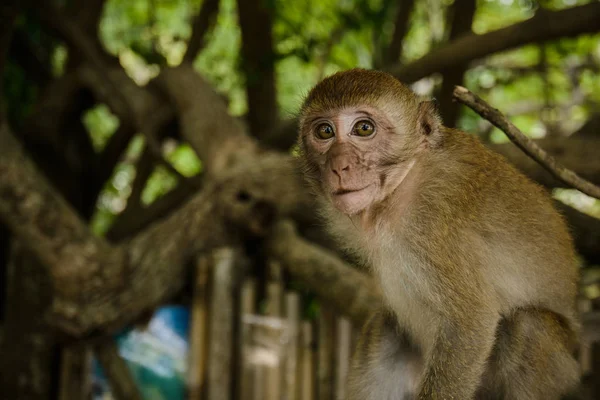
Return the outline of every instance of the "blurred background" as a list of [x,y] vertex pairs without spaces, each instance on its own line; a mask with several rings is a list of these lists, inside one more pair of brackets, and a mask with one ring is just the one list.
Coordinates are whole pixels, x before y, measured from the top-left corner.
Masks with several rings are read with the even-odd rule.
[[[500,130],[451,98],[454,85],[463,85],[506,114],[516,126],[578,175],[600,185],[600,2],[573,0],[100,0],[4,0],[0,6],[0,89],[2,97],[0,144],[0,398],[9,400],[134,399],[334,399],[344,395],[344,379],[359,327],[379,297],[366,272],[355,268],[360,262],[341,252],[323,231],[309,196],[294,170],[296,115],[305,93],[320,80],[337,71],[357,67],[387,70],[425,97],[436,97],[445,124],[468,130],[548,190],[567,219],[580,257],[582,276],[579,304],[585,326],[579,358],[582,369],[582,399],[600,399],[600,228],[600,201],[567,187],[518,150]],[[273,227],[284,218],[291,223],[272,234]]]

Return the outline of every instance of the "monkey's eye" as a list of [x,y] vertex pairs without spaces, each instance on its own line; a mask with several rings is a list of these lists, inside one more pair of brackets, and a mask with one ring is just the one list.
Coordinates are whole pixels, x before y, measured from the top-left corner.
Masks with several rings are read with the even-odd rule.
[[375,130],[374,126],[371,122],[364,120],[366,121],[360,121],[354,125],[353,132],[356,135],[365,137],[373,134]]
[[319,125],[316,131],[316,136],[321,139],[329,139],[334,136],[334,131],[331,125],[324,123],[320,125]]

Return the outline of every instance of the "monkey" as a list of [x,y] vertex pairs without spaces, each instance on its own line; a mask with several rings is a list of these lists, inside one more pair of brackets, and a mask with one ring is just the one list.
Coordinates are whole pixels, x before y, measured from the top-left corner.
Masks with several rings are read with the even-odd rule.
[[306,182],[314,193],[325,225],[343,248],[364,260],[381,289],[383,303],[364,326],[354,353],[348,379],[349,400],[420,399],[456,399],[554,400],[575,392],[579,381],[578,365],[574,355],[580,329],[576,307],[579,268],[572,240],[563,217],[555,209],[549,194],[499,155],[486,148],[475,135],[444,126],[434,101],[419,98],[408,86],[383,71],[352,69],[335,73],[315,85],[304,98],[299,115],[298,152]]

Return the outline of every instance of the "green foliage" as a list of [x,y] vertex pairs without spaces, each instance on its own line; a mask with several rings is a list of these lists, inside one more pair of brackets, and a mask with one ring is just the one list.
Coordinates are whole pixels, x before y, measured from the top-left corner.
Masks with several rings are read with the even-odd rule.
[[94,147],[97,152],[102,151],[110,138],[118,128],[119,124],[119,120],[110,110],[105,104],[99,104],[90,109],[83,115],[82,120],[83,123],[90,135],[91,140]]
[[177,178],[163,166],[157,166],[150,176],[141,196],[142,204],[149,205],[157,199],[170,191],[177,185]]
[[202,168],[201,162],[196,155],[193,149],[187,144],[183,144],[176,147],[173,151],[168,154],[166,158],[175,168],[179,172],[184,176],[189,177],[196,175],[201,172]]
[[[587,35],[581,37],[557,40],[544,44],[533,44],[496,54],[476,62],[465,75],[464,85],[478,93],[496,107],[509,114],[514,123],[528,135],[538,137],[545,135],[549,126],[560,126],[571,131],[584,122],[600,103],[600,35]],[[370,68],[377,64],[390,41],[394,28],[396,0],[311,0],[303,1],[267,0],[273,14],[273,30],[276,65],[277,98],[283,118],[295,115],[305,94],[318,80],[336,71],[358,66]],[[201,6],[203,0],[107,0],[101,24],[101,39],[105,47],[119,58],[126,70],[138,83],[143,84],[157,74],[161,65],[176,65],[182,59],[191,31],[191,23]],[[206,45],[195,61],[195,66],[212,85],[228,99],[230,113],[241,116],[248,111],[240,65],[241,34],[238,22],[236,0],[222,0],[214,29],[205,38]],[[416,0],[399,62],[408,63],[443,45],[449,29],[445,22],[447,11],[454,0]],[[479,35],[530,19],[540,7],[556,10],[588,3],[584,0],[478,0],[472,30]],[[100,150],[118,125],[105,107],[99,106],[87,114],[84,120],[90,132],[95,147]],[[162,168],[156,168],[144,192],[143,203],[150,203],[176,185],[176,179]],[[188,146],[181,146],[168,154],[168,159],[185,177],[201,172],[201,164]],[[480,117],[463,107],[459,126],[473,132],[481,131],[483,125]],[[122,203],[114,199],[126,199],[128,191],[110,185],[115,197],[109,197],[113,212],[118,212]],[[18,71],[11,71],[12,96],[34,96],[19,88]],[[490,139],[499,142],[507,140],[503,133],[494,128]],[[63,50],[57,49],[53,57],[59,66],[64,58]],[[440,84],[438,80],[431,80],[434,89]]]
[[229,101],[229,110],[234,115],[242,115],[246,112],[247,108],[242,76],[239,69],[241,40],[241,32],[237,20],[237,11],[235,0],[221,0],[220,10],[213,32],[206,36],[207,45],[196,59],[195,65],[216,89],[227,96]]
[[116,216],[124,210],[127,205],[127,199],[131,192],[131,184],[135,176],[135,168],[134,163],[141,153],[144,145],[144,141],[142,137],[138,135],[132,140],[125,153],[123,161],[118,164],[110,180],[106,183],[98,200],[97,205],[96,212],[92,218],[90,225],[93,232],[98,235],[103,235],[110,227]]

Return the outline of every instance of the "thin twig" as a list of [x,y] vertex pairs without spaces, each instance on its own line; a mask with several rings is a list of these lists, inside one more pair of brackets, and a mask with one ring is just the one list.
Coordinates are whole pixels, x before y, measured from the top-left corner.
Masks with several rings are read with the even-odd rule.
[[463,104],[471,108],[481,116],[503,131],[509,138],[514,143],[522,150],[537,162],[559,179],[571,186],[590,196],[600,199],[600,188],[592,183],[582,178],[573,171],[568,169],[557,162],[555,158],[536,145],[533,141],[528,138],[515,126],[498,110],[492,107],[482,99],[464,87],[458,86],[454,90],[453,97]]

